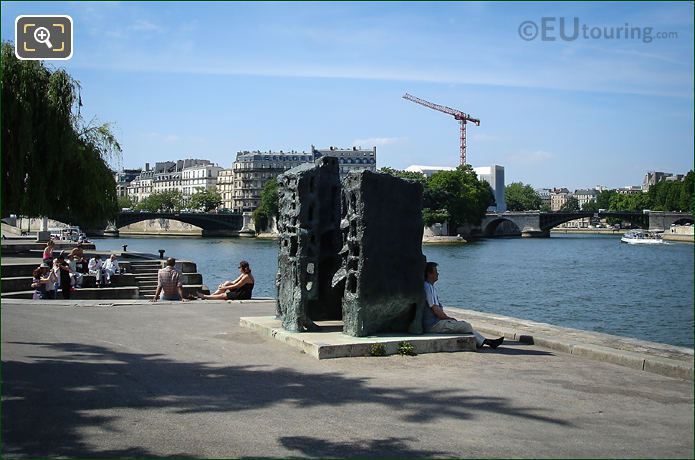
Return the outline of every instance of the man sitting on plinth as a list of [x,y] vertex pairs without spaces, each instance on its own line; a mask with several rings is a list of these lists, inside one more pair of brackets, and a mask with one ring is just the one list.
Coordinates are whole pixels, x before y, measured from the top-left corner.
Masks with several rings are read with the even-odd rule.
[[494,349],[503,343],[504,337],[500,337],[493,340],[485,338],[471,327],[472,326],[467,322],[450,317],[444,313],[443,307],[439,301],[437,291],[434,285],[438,280],[438,272],[437,268],[438,264],[434,262],[427,262],[425,268],[425,281],[424,285],[427,304],[424,309],[423,320],[423,327],[426,333],[434,333],[449,334],[458,333],[475,334],[477,348],[482,348],[485,344]]

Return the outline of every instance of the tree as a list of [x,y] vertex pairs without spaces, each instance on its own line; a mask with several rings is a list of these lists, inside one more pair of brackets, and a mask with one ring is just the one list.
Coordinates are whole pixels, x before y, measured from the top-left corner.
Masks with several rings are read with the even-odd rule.
[[150,212],[168,212],[179,211],[183,206],[183,196],[179,190],[168,190],[163,192],[157,192],[153,193],[146,198],[140,201],[136,207],[136,209]]
[[80,112],[82,105],[79,83],[71,78],[64,70],[51,70],[40,61],[21,61],[15,57],[12,43],[2,42],[2,211],[4,215],[12,213],[30,216],[45,216],[86,225],[102,225],[118,211],[115,181],[107,163],[119,155],[121,150],[108,125],[84,121]]
[[542,202],[540,195],[529,185],[525,185],[521,182],[515,182],[505,186],[505,200],[507,204],[507,209],[511,211],[519,211],[536,210],[540,209]]
[[583,211],[598,212],[599,207],[595,199],[589,201],[584,203],[581,207],[582,212]]
[[127,196],[120,196],[122,197],[118,197],[117,201],[119,210],[121,209],[128,208],[132,208],[133,206],[132,200]]
[[647,193],[640,193],[642,192],[634,194],[619,194],[617,193],[611,196],[609,203],[608,209],[612,211],[626,211],[631,212],[641,211],[644,209],[650,209],[651,201]]
[[559,212],[576,212],[580,210],[579,203],[576,197],[569,197],[565,202],[560,208]]
[[440,171],[435,173],[428,179],[427,186],[431,189],[430,196],[430,206],[438,206],[430,209],[443,209],[448,213],[450,221],[450,230],[452,231],[464,224],[479,225],[485,215],[488,207],[494,204],[494,196],[489,184],[485,181],[480,181],[470,165],[460,165],[453,171]]
[[610,202],[612,198],[619,194],[614,190],[603,190],[597,194],[596,200],[596,204],[598,209],[610,209]]
[[263,230],[267,228],[270,217],[277,217],[279,212],[278,195],[278,183],[276,178],[272,178],[265,184],[260,196],[260,205],[253,213],[254,224],[257,230]]
[[681,211],[693,213],[694,209],[695,202],[693,201],[694,185],[695,174],[693,170],[690,170],[686,175],[683,181],[683,186],[680,197],[679,208]]
[[197,192],[192,195],[191,196],[188,202],[188,207],[192,209],[201,210],[208,212],[219,207],[222,203],[222,199],[220,194],[213,190],[206,190],[202,188],[198,188]]
[[385,173],[403,179],[409,180],[413,180],[422,183],[424,186],[428,181],[427,176],[419,172],[398,170],[388,167],[383,167],[379,169],[379,172]]

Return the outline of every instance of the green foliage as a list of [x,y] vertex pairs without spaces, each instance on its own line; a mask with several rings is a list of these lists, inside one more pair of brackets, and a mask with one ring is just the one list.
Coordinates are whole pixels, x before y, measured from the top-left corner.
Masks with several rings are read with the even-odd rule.
[[278,183],[276,178],[272,178],[265,184],[261,193],[260,202],[260,209],[269,217],[277,217],[278,213],[279,200],[278,195]]
[[133,206],[132,200],[127,196],[120,196],[122,197],[118,197],[117,201],[119,210],[123,209],[124,208],[132,208]]
[[576,212],[580,210],[579,202],[578,202],[577,198],[573,197],[569,197],[565,202],[560,208],[559,211],[562,212]]
[[433,225],[437,223],[442,223],[448,221],[450,217],[449,213],[445,209],[433,210],[427,208],[423,208],[423,222],[425,226],[429,226]]
[[414,346],[410,343],[406,341],[398,342],[398,346],[397,351],[399,355],[408,356],[414,356],[416,355]]
[[693,182],[694,174],[692,170],[688,172],[683,181],[663,181],[651,186],[647,194],[650,200],[650,209],[662,211],[673,211],[692,212],[693,206]]
[[259,232],[267,229],[268,225],[268,217],[259,207],[253,211],[252,216],[254,223],[255,228],[257,232]]
[[589,201],[584,203],[581,208],[582,211],[597,212],[598,212],[599,207],[596,201],[597,200],[591,200]]
[[261,231],[266,229],[271,217],[277,217],[279,212],[278,195],[278,183],[276,178],[272,178],[265,184],[260,196],[260,205],[253,213],[254,224],[257,231]]
[[470,165],[461,165],[453,171],[440,171],[434,174],[429,178],[427,186],[430,190],[427,198],[432,209],[445,209],[449,215],[451,231],[455,231],[458,226],[466,224],[479,225],[486,213],[488,207],[494,204],[494,197],[489,184],[485,181],[480,181]]
[[515,182],[505,186],[505,199],[508,211],[516,211],[539,210],[542,204],[542,200],[539,194],[528,184],[525,185],[521,182]]
[[691,169],[686,175],[683,181],[662,181],[650,187],[648,193],[620,194],[614,190],[608,190],[599,193],[596,200],[597,208],[615,211],[630,211],[637,212],[646,209],[657,211],[693,212],[693,182],[695,174]]
[[542,212],[546,213],[551,212],[551,208],[549,204],[544,202],[540,205],[539,211]]
[[385,347],[382,343],[375,343],[370,346],[370,355],[373,356],[384,356],[386,352]]
[[608,209],[614,211],[641,211],[645,209],[651,209],[651,201],[648,194],[640,192],[633,194],[619,194],[617,193],[610,198]]
[[611,199],[618,194],[615,190],[605,190],[598,193],[596,199],[596,204],[598,209],[609,209]]
[[200,188],[189,198],[188,205],[189,209],[201,210],[205,212],[208,212],[219,207],[222,203],[222,197],[218,192],[211,190],[207,190]]
[[388,167],[379,168],[379,172],[385,173],[402,179],[413,180],[422,183],[424,186],[427,182],[427,178],[424,174],[417,172],[398,170]]
[[480,181],[470,165],[463,165],[452,171],[439,171],[428,178],[420,173],[395,170],[391,168],[381,168],[380,172],[386,173],[405,179],[417,181],[423,184],[423,221],[425,225],[431,225],[435,223],[449,221],[450,225],[450,231],[455,231],[458,226],[466,224],[476,225],[480,223],[485,214],[488,207],[494,204],[494,197],[489,184],[485,181]]
[[167,212],[180,211],[183,207],[184,200],[180,190],[169,190],[162,192],[157,192],[153,193],[149,196],[141,201],[136,205],[136,209],[151,212]]
[[85,123],[80,114],[81,100],[79,83],[71,78],[64,70],[51,70],[40,61],[21,61],[15,57],[12,43],[2,42],[2,213],[6,215],[12,213],[30,216],[48,216],[56,219],[74,222],[85,226],[102,224],[116,214],[118,210],[115,181],[106,161],[119,155],[121,149],[108,124]]

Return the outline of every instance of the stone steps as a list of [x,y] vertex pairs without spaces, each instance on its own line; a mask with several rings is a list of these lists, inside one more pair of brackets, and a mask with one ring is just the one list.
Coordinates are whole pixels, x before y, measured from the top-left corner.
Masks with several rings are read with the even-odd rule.
[[18,277],[6,277],[2,278],[1,283],[2,293],[10,292],[23,291],[30,290],[33,279],[33,276],[20,276]]
[[0,272],[3,278],[8,277],[8,278],[15,277],[31,277],[34,269],[40,265],[41,261],[40,260],[35,264],[3,264],[0,270]]

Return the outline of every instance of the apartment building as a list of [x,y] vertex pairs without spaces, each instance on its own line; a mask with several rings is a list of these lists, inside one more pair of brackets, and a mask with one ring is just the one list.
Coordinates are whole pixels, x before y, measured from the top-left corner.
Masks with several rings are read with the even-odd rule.
[[[277,152],[246,151],[238,152],[232,170],[231,201],[225,201],[223,197],[223,207],[230,209],[235,212],[252,211],[260,205],[260,197],[264,186],[269,180],[294,167],[306,163],[310,163],[323,156],[332,156],[337,158],[340,166],[340,174],[344,177],[349,171],[365,169],[376,171],[376,147],[370,150],[365,150],[355,147],[348,149],[333,147],[322,149],[316,149],[312,144],[310,152],[292,150],[288,152],[281,151]],[[225,182],[230,181],[229,177],[225,178]]]
[[[145,167],[137,177],[134,178],[126,188],[127,195],[135,205],[153,193],[159,193],[172,190],[177,190],[184,195],[183,184],[183,171],[192,169],[198,171],[195,167],[202,166],[215,166],[209,160],[193,159],[186,159],[184,160],[157,162],[152,169],[149,163],[145,163]],[[194,179],[201,179],[203,178],[190,176],[186,180],[187,187],[191,188],[191,181]]]

